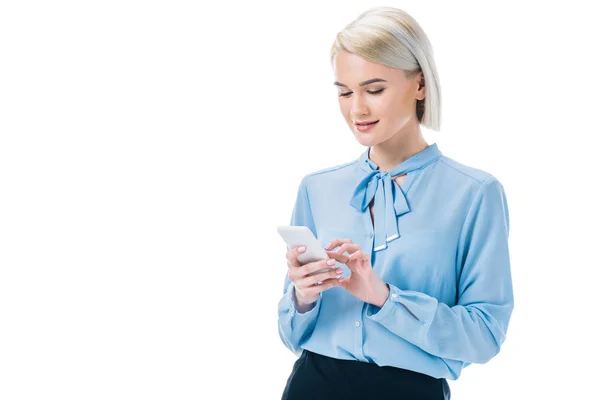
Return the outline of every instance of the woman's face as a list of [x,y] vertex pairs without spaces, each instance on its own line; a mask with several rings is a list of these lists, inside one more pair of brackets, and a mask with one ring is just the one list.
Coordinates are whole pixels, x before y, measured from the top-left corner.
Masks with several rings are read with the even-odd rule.
[[[334,85],[338,88],[339,102],[340,109],[348,125],[359,142],[365,146],[372,146],[386,141],[397,134],[404,136],[410,135],[419,128],[416,112],[416,101],[425,98],[425,86],[420,87],[419,83],[422,78],[422,72],[410,79],[406,78],[402,70],[370,62],[352,53],[345,51],[338,51],[334,57],[333,65],[335,78]],[[379,121],[368,130],[361,132],[355,122]]]

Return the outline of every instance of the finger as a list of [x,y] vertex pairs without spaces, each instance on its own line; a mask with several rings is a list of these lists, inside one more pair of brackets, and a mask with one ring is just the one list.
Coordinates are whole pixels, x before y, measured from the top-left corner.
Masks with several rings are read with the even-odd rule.
[[305,250],[305,246],[295,246],[286,253],[286,258],[289,264],[294,267],[299,267],[303,265],[297,259],[298,255],[302,253],[303,252],[298,251],[299,247],[304,247]]
[[350,254],[349,258],[352,260],[363,262],[369,261],[369,258],[367,254],[361,250],[360,249]]
[[301,278],[296,281],[296,284],[302,287],[309,287],[319,282],[323,282],[329,279],[338,279],[342,276],[343,272],[342,268],[331,269],[331,270],[313,275],[311,275]]
[[311,274],[315,273],[319,271],[327,272],[335,268],[335,259],[332,265],[327,264],[327,261],[332,259],[327,259],[308,263],[297,268],[288,261],[288,278],[295,282],[299,279],[304,278]]
[[349,260],[349,256],[344,254],[340,254],[332,251],[326,251],[329,257],[330,257],[341,263],[346,264]]
[[353,242],[349,239],[342,239],[334,238],[336,239],[332,239],[330,243],[327,245],[325,247],[326,250],[332,250],[343,243],[351,243]]
[[343,278],[339,279],[339,283],[338,284],[341,288],[346,289],[348,288],[348,285],[349,277],[347,278]]
[[320,284],[315,285],[304,288],[302,291],[306,296],[313,296],[324,291],[336,286],[340,285],[339,279],[334,278],[332,279],[328,279],[324,281]]
[[294,267],[296,266],[291,266],[288,261],[288,279],[289,279],[294,282],[301,278],[305,275],[300,268]]
[[327,260],[322,260],[309,263],[304,265],[301,269],[304,275],[312,274],[318,271],[323,270],[329,270],[335,267],[336,263],[334,259],[325,259]]
[[346,252],[351,253],[355,252],[361,249],[359,244],[355,244],[350,242],[351,243],[344,243],[334,252],[337,253],[342,254]]
[[[351,265],[358,271],[364,270],[365,268],[370,267],[370,263],[369,258],[367,254],[360,250],[358,250],[350,255],[349,258],[349,264]],[[351,262],[351,261],[355,261],[356,262]]]

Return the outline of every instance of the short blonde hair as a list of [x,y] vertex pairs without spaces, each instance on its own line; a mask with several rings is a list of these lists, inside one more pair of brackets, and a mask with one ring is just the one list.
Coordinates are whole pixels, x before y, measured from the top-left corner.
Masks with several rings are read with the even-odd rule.
[[436,131],[440,131],[441,115],[441,96],[439,80],[434,60],[432,47],[428,38],[416,20],[404,11],[391,7],[373,7],[364,12],[337,34],[331,49],[331,65],[333,65],[335,54],[341,49],[357,55],[372,62],[403,70],[407,79],[423,71],[425,83],[425,100],[417,100],[416,112],[419,123],[425,127]]

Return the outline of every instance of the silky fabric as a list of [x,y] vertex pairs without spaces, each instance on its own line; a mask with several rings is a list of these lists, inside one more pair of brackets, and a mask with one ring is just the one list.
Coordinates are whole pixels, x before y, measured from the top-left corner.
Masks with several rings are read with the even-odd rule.
[[[350,162],[306,174],[300,182],[289,225],[308,227],[323,246],[336,239],[349,239],[368,255],[373,271],[389,288],[389,294],[383,304],[376,305],[359,299],[341,287],[334,287],[320,293],[308,311],[299,312],[295,306],[294,285],[289,278],[286,263],[282,264],[283,292],[278,304],[278,330],[282,343],[298,357],[305,350],[332,358],[400,368],[439,378],[455,380],[470,363],[485,364],[498,353],[507,336],[508,326],[514,305],[509,252],[509,216],[507,198],[502,183],[490,173],[460,163],[443,154],[436,143],[409,157],[389,172],[381,171],[369,157],[370,147]],[[338,262],[334,267],[342,269],[344,279],[352,273],[346,265]],[[393,174],[407,174],[400,185],[390,179]],[[374,204],[374,219],[370,214],[368,205],[371,200]],[[282,255],[288,249],[282,245]]]
[[374,208],[381,211],[375,214],[374,227],[374,237],[375,245],[372,251],[379,251],[387,248],[387,243],[400,237],[396,218],[410,211],[406,198],[401,188],[392,178],[420,169],[437,160],[442,155],[435,143],[400,164],[390,171],[379,170],[377,165],[369,159],[369,151],[362,154],[358,161],[359,168],[368,174],[357,184],[350,203],[358,211],[365,212],[373,198],[375,199]]

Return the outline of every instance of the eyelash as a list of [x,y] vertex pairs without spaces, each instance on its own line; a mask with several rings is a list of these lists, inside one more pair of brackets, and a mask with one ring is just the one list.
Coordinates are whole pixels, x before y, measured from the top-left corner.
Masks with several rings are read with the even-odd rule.
[[[385,89],[381,89],[374,92],[367,91],[367,93],[374,94],[372,95],[377,95],[383,92],[384,90]],[[350,92],[346,93],[342,93],[338,96],[343,97],[347,97],[353,92]]]

